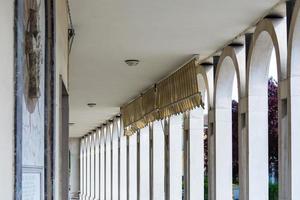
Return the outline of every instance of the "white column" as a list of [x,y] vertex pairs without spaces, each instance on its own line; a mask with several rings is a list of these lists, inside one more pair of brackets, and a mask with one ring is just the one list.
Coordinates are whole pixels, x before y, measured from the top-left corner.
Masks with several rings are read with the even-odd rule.
[[80,138],[70,138],[69,140],[70,158],[70,193],[71,197],[78,197],[78,195],[80,191]]
[[121,125],[120,130],[120,142],[119,146],[120,150],[120,157],[119,155],[120,163],[120,200],[127,200],[127,162],[126,164],[127,158],[127,153],[126,140],[126,136],[124,136],[124,133],[122,119],[120,125]]
[[216,182],[215,188],[216,200],[228,199],[232,198],[232,121],[231,106],[228,108],[216,108],[215,119],[215,174],[215,178]]
[[[248,131],[248,166],[249,170],[248,174],[249,180],[248,184],[249,190],[249,200],[255,200],[259,197],[266,200],[268,199],[268,185],[269,181],[268,162],[268,112],[267,94],[264,96],[249,96]],[[260,106],[260,110],[257,109],[257,104],[261,105]]]
[[83,188],[84,188],[83,191],[84,200],[88,199],[87,198],[87,137],[86,137],[82,140],[84,140],[83,159],[83,179],[84,177]]
[[160,121],[155,121],[153,125],[153,199],[156,200],[164,200],[164,150],[164,133],[162,123],[164,122]]
[[[292,195],[291,193],[292,200],[297,200],[295,199],[299,198],[300,192],[299,187],[300,189],[300,158],[299,154],[300,150],[300,122],[299,124],[300,114],[299,110],[300,102],[300,90],[299,85],[300,81],[300,77],[299,75],[297,76],[293,76],[290,81],[291,86],[291,94],[292,96],[290,102],[290,112],[291,118],[290,137],[291,145],[290,143],[291,165],[291,176],[292,178],[291,183],[291,187]],[[292,65],[292,67],[296,67],[296,65]],[[299,66],[298,62],[297,65]]]
[[149,178],[149,169],[150,171],[149,164],[149,128],[148,126],[140,130],[140,200],[149,200],[150,195],[149,191],[150,188],[149,183],[150,185]]
[[[288,151],[286,148],[285,151],[287,152],[289,151],[289,157],[284,160],[284,162],[288,162],[287,167],[289,164],[290,168],[284,169],[289,171],[284,174],[289,174],[283,179],[290,182],[290,193],[289,197],[293,200],[297,200],[300,195],[300,158],[299,154],[300,150],[300,122],[299,124],[300,114],[299,110],[300,106],[300,86],[299,88],[300,80],[300,62],[299,58],[300,48],[300,1],[294,1],[296,2],[293,13],[290,30],[289,41],[289,54],[288,58],[289,76],[288,110],[289,121],[288,125],[290,129],[288,133],[289,137]],[[282,161],[285,158],[281,158]],[[288,155],[286,152],[285,155]]]
[[248,163],[247,159],[248,155],[247,145],[248,141],[247,131],[248,131],[246,123],[246,117],[247,119],[246,112],[247,98],[243,97],[239,99],[239,120],[238,124],[239,128],[238,145],[238,149],[239,153],[238,157],[239,163],[239,185],[240,189],[239,194],[239,198],[243,200],[248,198],[247,197],[247,176],[248,171],[247,167]]
[[105,151],[104,152],[105,135],[104,129],[102,126],[101,130],[100,145],[100,200],[104,200],[105,198],[104,199],[105,191],[105,178],[104,180],[105,172],[105,161],[104,157]]
[[169,168],[170,172],[170,199],[173,200],[180,200],[182,199],[183,191],[183,158],[183,116],[181,113],[180,115],[172,116],[170,119],[170,134],[169,138],[170,158],[170,164]]
[[100,132],[98,129],[96,132],[95,150],[95,199],[100,199]]
[[132,200],[137,200],[137,137],[136,132],[135,134],[129,137],[129,199]]
[[106,181],[105,185],[106,189],[106,198],[107,200],[111,200],[111,124],[108,124],[106,130],[106,173],[105,171],[106,177]]
[[83,139],[80,139],[80,200],[84,199],[83,198],[83,146],[84,142],[83,144]]
[[87,149],[87,199],[90,200],[91,198],[91,140],[92,142],[91,137],[92,139],[91,135],[88,136]]
[[214,117],[214,113],[215,113],[213,109],[210,109],[208,113],[208,199],[213,200],[215,199],[215,190],[216,184],[215,173],[216,169],[215,160],[215,137],[214,122],[215,124]]
[[197,108],[191,111],[190,112],[190,128],[189,132],[190,136],[190,172],[190,199],[193,200],[203,200],[204,198],[204,120],[203,109],[201,108]]
[[82,179],[82,183],[81,196],[82,200],[85,200],[86,194],[86,138],[82,138],[82,147],[81,145],[82,151],[82,171],[81,169],[82,175],[81,174]]
[[90,184],[91,190],[90,190],[91,192],[90,199],[93,200],[94,200],[95,196],[95,142],[96,136],[94,132],[91,136],[91,171],[90,175],[91,181],[91,186]]
[[119,193],[118,188],[118,178],[119,180],[118,171],[118,143],[119,131],[118,122],[116,118],[113,123],[112,143],[112,194],[113,200],[118,200]]

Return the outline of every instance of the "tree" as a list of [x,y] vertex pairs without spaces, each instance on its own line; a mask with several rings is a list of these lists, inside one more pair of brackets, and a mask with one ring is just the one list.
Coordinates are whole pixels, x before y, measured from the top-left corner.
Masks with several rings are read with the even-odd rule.
[[233,143],[232,150],[232,160],[233,158],[232,164],[233,183],[238,183],[239,164],[238,161],[238,102],[234,100],[232,100],[232,145]]
[[278,85],[277,81],[272,78],[270,78],[268,82],[268,126],[269,146],[269,172],[270,176],[274,171],[275,173],[275,177],[278,177]]

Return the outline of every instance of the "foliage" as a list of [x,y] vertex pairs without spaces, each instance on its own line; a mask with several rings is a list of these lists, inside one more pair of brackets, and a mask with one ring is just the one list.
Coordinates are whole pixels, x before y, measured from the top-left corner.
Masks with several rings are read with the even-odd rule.
[[208,176],[205,176],[204,181],[204,200],[208,200]]
[[239,169],[238,171],[239,166],[238,159],[238,102],[234,100],[232,102],[232,134],[232,144],[233,142],[232,151],[232,157],[233,159],[232,164],[233,170],[232,168],[233,178],[233,183],[238,183],[238,175]]
[[270,78],[268,84],[268,104],[269,108],[268,117],[268,123],[269,143],[269,174],[272,174],[272,171],[276,172],[275,173],[275,177],[278,177],[278,85],[276,81],[272,78]]
[[204,142],[204,164],[205,172],[204,172],[207,177],[208,173],[208,129],[205,129],[204,132],[204,139],[205,137]]
[[278,185],[277,183],[275,184],[271,184],[270,182],[269,187],[269,200],[278,200]]

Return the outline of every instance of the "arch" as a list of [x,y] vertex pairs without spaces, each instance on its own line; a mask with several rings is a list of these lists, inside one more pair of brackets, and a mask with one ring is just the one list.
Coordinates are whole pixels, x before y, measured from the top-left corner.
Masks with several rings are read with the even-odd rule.
[[285,41],[284,43],[285,38],[278,39],[278,36],[283,37],[285,30],[278,21],[274,22],[268,19],[263,19],[257,26],[253,36],[249,51],[247,63],[247,80],[248,110],[248,116],[247,120],[248,124],[247,145],[248,155],[247,160],[248,164],[247,173],[248,177],[246,191],[247,189],[248,199],[268,199],[268,185],[269,181],[268,162],[268,79],[270,63],[273,50],[275,51],[277,67],[278,81],[283,81],[286,77],[286,47],[284,47]]
[[119,135],[118,124],[118,120],[119,119],[115,118],[112,123],[112,136],[111,137],[113,141],[116,140],[118,140]]
[[215,200],[228,199],[232,199],[232,91],[235,74],[237,77],[238,89],[239,97],[241,92],[240,81],[240,70],[238,61],[236,55],[236,50],[232,47],[226,47],[223,51],[217,66],[215,85],[214,97],[215,119],[215,127],[214,125],[215,133]]
[[208,108],[212,108],[214,106],[213,103],[213,96],[214,98],[213,92],[214,86],[213,71],[213,67],[204,67],[200,64],[198,67],[198,73],[197,75],[198,85],[200,92],[204,93],[206,89],[207,93],[208,105]]
[[[285,59],[286,57],[286,48],[284,48],[285,44],[282,40],[282,38],[278,39],[277,34],[283,30],[277,30],[282,27],[276,28],[273,21],[267,19],[263,19],[257,26],[253,35],[249,52],[249,56],[247,62],[247,89],[248,95],[252,95],[259,94],[262,89],[257,82],[258,81],[264,83],[268,76],[269,63],[273,49],[275,50],[278,78],[279,81],[286,79],[286,74],[287,68]],[[255,82],[257,84],[250,84]]]
[[300,51],[300,1],[298,0],[295,4],[291,20],[289,33],[288,48],[288,75],[289,93],[288,110],[290,122],[289,136],[289,144],[288,149],[289,153],[289,157],[286,161],[288,164],[288,171],[286,175],[289,178],[283,184],[289,185],[289,189],[283,192],[282,196],[286,196],[290,199],[297,199],[300,195],[299,186],[300,188],[300,173],[298,169],[300,168],[300,158],[298,154],[300,150],[300,125],[299,121],[300,117],[300,112],[298,111],[300,106],[300,91],[299,87],[300,81],[300,57],[299,59]]
[[[228,101],[227,97],[228,98],[230,99],[230,104],[231,102],[231,93],[229,94],[227,93],[232,91],[232,87],[233,81],[231,84],[236,73],[238,85],[238,91],[239,95],[241,94],[242,90],[242,89],[241,85],[244,84],[245,80],[241,80],[240,69],[238,61],[236,55],[236,50],[232,47],[229,46],[224,49],[222,53],[217,67],[215,84],[214,99],[214,106],[215,108],[219,107],[223,107],[224,103],[222,102],[223,100]],[[222,98],[222,100],[218,99]]]

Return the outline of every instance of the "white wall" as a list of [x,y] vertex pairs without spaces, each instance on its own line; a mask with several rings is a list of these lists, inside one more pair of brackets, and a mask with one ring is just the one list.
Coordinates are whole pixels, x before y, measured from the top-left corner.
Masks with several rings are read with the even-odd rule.
[[0,145],[0,157],[1,161],[0,168],[0,189],[1,199],[13,199],[14,189],[14,121],[14,28],[14,1],[1,0],[0,5],[0,50],[0,92],[1,96],[0,101],[0,138],[1,136]]
[[80,139],[78,138],[70,138],[69,140],[70,158],[70,192],[72,193],[79,192],[80,188]]
[[61,116],[60,112],[61,108],[60,101],[59,96],[60,98],[60,75],[68,91],[68,78],[67,74],[68,62],[68,18],[67,11],[66,0],[56,0],[55,5],[56,13],[55,20],[56,30],[55,37],[55,55],[56,61],[55,59],[56,71],[56,83],[55,118],[55,159],[55,166],[54,195],[55,199],[60,200],[60,196],[64,193],[67,188],[62,188],[61,182],[61,178],[65,178],[68,179],[68,177],[60,177],[61,170],[62,160],[60,153],[63,149],[61,147],[65,146],[60,143],[60,122]]

